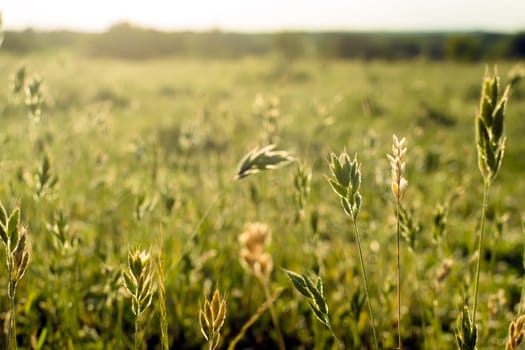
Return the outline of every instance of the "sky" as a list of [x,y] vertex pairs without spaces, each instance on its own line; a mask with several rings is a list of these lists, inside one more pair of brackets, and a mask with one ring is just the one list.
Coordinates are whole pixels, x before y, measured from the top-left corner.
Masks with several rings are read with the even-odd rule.
[[65,29],[98,32],[104,31],[115,23],[125,21],[141,26],[166,30],[192,30],[197,31],[215,29],[228,31],[261,32],[287,30],[344,30],[367,31],[448,31],[477,30],[507,32],[525,31],[525,0],[254,0],[150,0],[146,1],[128,0],[0,0],[0,9],[3,13],[4,27],[8,29]]

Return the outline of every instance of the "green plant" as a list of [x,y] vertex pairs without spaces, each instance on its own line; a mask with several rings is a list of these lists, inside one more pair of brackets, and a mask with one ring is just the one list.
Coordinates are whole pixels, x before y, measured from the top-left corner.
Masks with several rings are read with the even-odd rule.
[[370,315],[375,348],[379,350],[379,344],[376,332],[375,319],[371,304],[370,297],[368,280],[365,267],[357,221],[358,216],[362,202],[362,198],[359,190],[361,182],[361,168],[356,155],[352,161],[345,150],[338,156],[332,153],[330,157],[330,168],[331,176],[328,180],[332,188],[339,197],[345,213],[352,218],[362,274],[368,307]]
[[471,317],[467,306],[464,306],[463,311],[457,318],[457,331],[455,336],[458,347],[461,350],[476,350],[477,337],[478,335],[477,328],[474,323]]
[[328,306],[325,299],[322,280],[319,276],[315,283],[311,278],[304,274],[300,275],[290,270],[283,269],[297,291],[304,296],[309,299],[309,304],[311,309],[319,321],[329,329],[329,330],[341,349],[344,349],[344,345],[337,336],[331,324],[329,314]]
[[296,206],[298,214],[298,218],[300,219],[304,217],[304,212],[305,206],[311,190],[311,185],[312,171],[308,168],[301,164],[300,163],[297,167],[293,180],[295,192],[294,193],[294,202]]
[[477,259],[474,292],[474,300],[472,321],[475,327],[478,300],[479,278],[481,267],[481,261],[483,254],[483,244],[488,196],[490,186],[500,169],[505,149],[506,138],[504,135],[504,119],[510,86],[506,87],[502,95],[500,96],[500,86],[499,78],[496,74],[490,77],[487,69],[482,85],[480,102],[480,106],[476,118],[476,139],[478,158],[478,165],[484,180],[482,209],[480,231],[477,250]]

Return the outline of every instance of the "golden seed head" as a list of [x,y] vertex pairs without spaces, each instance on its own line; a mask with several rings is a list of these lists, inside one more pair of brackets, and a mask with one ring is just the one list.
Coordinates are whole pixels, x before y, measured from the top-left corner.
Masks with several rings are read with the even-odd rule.
[[259,277],[264,278],[268,278],[273,268],[273,263],[271,255],[264,251],[271,239],[270,229],[267,224],[255,222],[248,225],[245,231],[239,237],[239,241],[241,245],[240,253],[239,253],[241,264],[249,271]]
[[220,331],[225,321],[226,315],[226,297],[225,299],[216,288],[211,299],[212,300],[205,300],[204,306],[199,312],[199,322],[202,333],[206,340],[213,342],[213,350],[217,346],[220,339]]
[[509,328],[509,333],[508,338],[505,349],[508,350],[513,350],[517,349],[522,342],[525,335],[525,331],[523,328],[523,324],[525,320],[525,315],[521,315],[516,321],[511,321]]
[[239,237],[239,241],[243,247],[254,253],[261,251],[268,245],[271,239],[271,234],[268,225],[263,223],[256,222],[248,224],[245,230]]
[[408,184],[407,180],[404,177],[405,168],[406,166],[405,161],[405,157],[407,149],[406,144],[406,137],[399,140],[394,133],[393,138],[392,155],[386,154],[390,162],[392,173],[392,183],[391,188],[395,198],[400,199],[404,192]]

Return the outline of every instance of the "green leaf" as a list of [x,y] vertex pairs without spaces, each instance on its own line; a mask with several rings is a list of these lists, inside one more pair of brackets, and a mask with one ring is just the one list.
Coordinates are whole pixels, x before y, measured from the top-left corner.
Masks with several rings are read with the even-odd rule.
[[347,199],[343,198],[341,198],[341,203],[345,212],[348,216],[353,216],[352,209],[350,204]]
[[328,328],[330,328],[330,326],[328,316],[320,311],[315,304],[316,303],[310,302],[309,304],[316,317],[318,318],[318,320]]
[[8,220],[8,225],[7,235],[9,239],[10,248],[10,252],[14,251],[18,243],[19,237],[19,217],[20,209],[16,208],[11,214]]
[[303,275],[303,278],[306,284],[307,289],[308,289],[312,296],[314,300],[314,302],[322,313],[327,314],[328,312],[328,308],[323,296],[322,291],[318,290],[316,286],[313,283],[307,276]]
[[347,188],[340,185],[336,180],[332,179],[328,179],[329,183],[336,194],[343,198],[346,198],[347,196],[348,190]]
[[489,127],[491,126],[493,121],[492,119],[493,105],[496,101],[492,102],[490,101],[489,97],[485,96],[483,96],[481,100],[481,105],[480,116],[487,125]]
[[306,284],[302,276],[292,271],[284,269],[281,269],[285,272],[297,291],[307,298],[311,298],[312,296],[308,290],[306,286]]
[[360,209],[362,201],[362,198],[359,192],[355,194],[354,197],[356,215],[357,215]]
[[2,204],[1,202],[0,205],[0,224],[1,224],[5,226],[7,225],[8,216],[5,208]]
[[506,104],[507,101],[506,98],[502,98],[502,99],[496,108],[493,113],[492,133],[495,140],[499,140],[502,137],[504,129],[504,116]]
[[134,281],[132,277],[126,273],[123,273],[124,280],[125,282],[125,286],[128,291],[131,295],[134,295],[136,291],[136,287]]

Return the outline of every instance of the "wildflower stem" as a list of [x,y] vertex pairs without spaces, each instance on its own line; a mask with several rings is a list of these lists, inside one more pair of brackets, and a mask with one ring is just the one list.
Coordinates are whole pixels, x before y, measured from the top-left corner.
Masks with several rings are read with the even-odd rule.
[[354,231],[357,245],[359,258],[360,262],[362,275],[363,275],[364,285],[367,301],[369,311],[371,320],[374,343],[376,350],[379,350],[379,345],[377,336],[376,331],[374,316],[371,305],[369,289],[367,276],[365,268],[364,262],[361,245],[360,237],[357,224],[357,214],[353,218]]
[[396,272],[397,278],[397,319],[398,341],[398,349],[400,350],[402,349],[401,330],[401,294],[400,277],[401,273],[400,260],[400,196],[397,196],[397,255],[397,274]]
[[478,292],[480,271],[483,243],[484,233],[486,214],[488,193],[490,185],[490,180],[484,180],[484,186],[483,203],[481,220],[480,231],[480,235],[478,243],[478,251],[476,272],[475,281],[474,293],[473,316],[473,324],[475,324],[478,298]]

